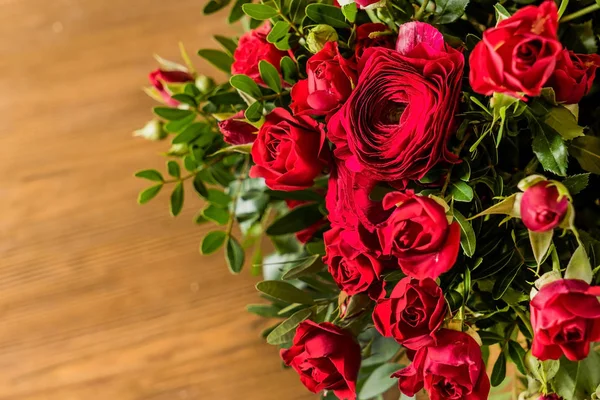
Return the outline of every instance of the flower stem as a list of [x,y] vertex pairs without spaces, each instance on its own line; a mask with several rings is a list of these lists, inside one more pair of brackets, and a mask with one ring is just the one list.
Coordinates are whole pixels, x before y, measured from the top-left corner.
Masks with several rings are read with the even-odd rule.
[[594,12],[600,10],[600,4],[596,3],[594,4],[589,6],[570,14],[564,17],[559,21],[562,23],[567,22],[578,18],[583,16],[589,13]]
[[278,14],[283,20],[289,24],[299,37],[304,39],[306,37],[305,36],[302,31],[300,31],[296,25],[286,16],[283,13],[278,7]]
[[422,18],[426,10],[430,0],[424,0],[422,5],[418,10],[415,15],[414,19],[418,21],[419,20]]

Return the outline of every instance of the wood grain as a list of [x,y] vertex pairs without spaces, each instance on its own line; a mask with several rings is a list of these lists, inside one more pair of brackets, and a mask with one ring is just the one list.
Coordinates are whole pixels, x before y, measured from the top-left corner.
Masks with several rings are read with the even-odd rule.
[[[304,390],[294,372],[281,370],[276,349],[264,344],[258,334],[265,323],[245,312],[245,304],[259,301],[253,287],[255,280],[246,273],[234,278],[228,273],[221,254],[203,258],[196,249],[207,228],[195,226],[190,219],[202,203],[189,194],[183,214],[175,220],[167,214],[167,193],[142,208],[135,203],[136,193],[146,185],[131,176],[138,168],[164,168],[159,152],[166,146],[132,138],[131,131],[146,123],[152,103],[141,91],[147,72],[156,66],[150,55],[155,52],[169,58],[178,57],[177,42],[182,40],[191,52],[202,47],[214,47],[209,35],[217,32],[228,33],[223,14],[208,18],[201,17],[202,1],[194,0],[0,0],[0,163],[2,173],[0,187],[0,400],[93,400],[252,399],[271,400],[316,398]],[[212,71],[196,57],[200,71]]]

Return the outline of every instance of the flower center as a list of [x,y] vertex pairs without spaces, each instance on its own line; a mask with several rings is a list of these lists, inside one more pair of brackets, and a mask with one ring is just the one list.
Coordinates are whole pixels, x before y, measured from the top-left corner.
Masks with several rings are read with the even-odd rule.
[[535,217],[536,221],[537,222],[541,224],[546,224],[550,223],[555,220],[557,214],[551,210],[545,209],[543,210],[537,212]]
[[416,307],[412,306],[408,307],[403,311],[402,318],[405,322],[414,327],[414,326],[418,325],[420,321],[421,321],[425,318],[425,314],[423,310]]
[[462,399],[462,388],[455,383],[445,378],[441,378],[435,385],[437,392],[441,394],[443,399]]

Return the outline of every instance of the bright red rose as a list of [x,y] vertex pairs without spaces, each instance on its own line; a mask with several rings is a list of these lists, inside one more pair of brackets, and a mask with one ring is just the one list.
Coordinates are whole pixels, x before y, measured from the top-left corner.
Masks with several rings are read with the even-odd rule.
[[347,230],[335,227],[325,233],[324,237],[326,249],[326,255],[323,260],[332,276],[340,289],[351,295],[367,292],[371,289],[378,295],[381,290],[380,276],[384,269],[384,265],[379,258],[380,252],[374,251],[366,246],[358,231],[354,230]]
[[527,228],[532,231],[539,232],[543,232],[553,229],[559,225],[567,213],[568,207],[568,199],[564,196],[559,201],[559,193],[556,187],[547,181],[542,181],[526,189],[522,196],[520,206],[521,219]]
[[392,49],[394,48],[396,38],[391,30],[384,23],[365,23],[357,27],[356,31],[355,54],[355,58],[359,60],[366,49],[373,47],[380,47]]
[[540,360],[558,359],[564,354],[569,360],[576,361],[586,358],[590,349],[590,342],[600,341],[600,302],[598,298],[600,294],[600,286],[590,286],[585,281],[574,279],[560,279],[542,286],[530,303],[531,320],[534,333],[534,337],[532,345],[532,354]]
[[412,363],[407,367],[393,374],[393,377],[399,378],[399,385],[401,392],[409,396],[413,396],[424,387],[431,400],[459,399],[478,400],[487,400],[490,389],[490,383],[482,357],[480,347],[474,339],[465,333],[447,329],[439,330],[437,346],[423,347],[417,351]]
[[260,129],[257,138],[252,145],[252,157],[255,164],[250,171],[250,177],[255,178],[263,177],[268,187],[274,190],[283,190],[287,191],[305,189],[312,186],[315,178],[320,174],[327,165],[326,159],[327,149],[324,144],[324,133],[321,125],[308,116],[293,117],[285,108],[275,108],[266,118],[265,122]]
[[558,18],[557,8],[554,1],[547,1],[538,6],[528,6],[519,10],[509,18],[499,22],[495,28],[488,29],[484,32],[482,41],[477,44],[472,52],[469,60],[470,66],[470,83],[474,91],[481,94],[490,95],[496,92],[518,96],[522,93],[531,96],[539,96],[542,88],[554,70],[557,57],[563,47],[557,38]]
[[239,145],[252,143],[256,139],[258,130],[257,128],[247,122],[244,117],[244,111],[240,111],[231,117],[218,123],[219,128],[224,137],[224,141],[233,145]]
[[600,65],[600,55],[596,54],[577,54],[571,51],[564,49],[558,56],[556,67],[546,85],[553,88],[558,102],[569,104],[577,104],[590,90],[595,78],[596,70]]
[[373,320],[376,328],[383,336],[392,337],[399,343],[412,350],[417,350],[422,347],[436,344],[436,333],[442,326],[447,310],[447,304],[441,289],[434,280],[427,278],[420,280],[416,280],[406,277],[397,283],[389,297],[379,299],[373,313]]
[[298,327],[292,345],[289,349],[282,349],[280,354],[285,364],[291,367],[298,373],[303,384],[313,393],[318,393],[324,390],[332,390],[340,400],[356,400],[355,387],[361,360],[361,349],[350,333],[330,323],[325,322],[320,324],[308,320],[301,323]]
[[325,115],[337,110],[342,103],[348,98],[356,81],[356,66],[353,62],[342,57],[339,52],[337,42],[327,42],[321,51],[312,56],[307,62],[306,69],[308,78],[300,81],[293,86],[291,93],[292,102],[290,106],[295,115],[307,114],[312,115]]
[[[302,230],[295,233],[296,238],[302,243],[306,243],[310,241],[316,233],[326,226],[327,220],[323,218],[310,226]],[[286,200],[286,203],[289,208],[292,209],[298,206],[305,205],[311,202],[306,201],[292,200]]]
[[158,69],[151,72],[148,77],[150,82],[159,93],[163,99],[165,103],[171,106],[176,106],[180,104],[179,102],[171,97],[171,94],[166,87],[164,83],[185,83],[194,81],[194,77],[187,72],[175,70],[164,70]]
[[[446,46],[439,31],[427,24],[419,22],[410,22],[403,30],[402,40],[416,45],[402,47],[404,53],[380,47],[367,49],[359,62],[359,83],[344,105],[329,121],[329,138],[336,145],[334,156],[344,161],[350,170],[362,173],[369,178],[381,181],[395,181],[421,178],[439,161],[454,161],[455,157],[447,150],[447,141],[453,133],[464,60],[460,52]],[[411,35],[422,35],[422,31],[432,31],[433,35],[423,36],[428,39],[435,35],[435,40],[419,41],[412,39]]]
[[384,209],[393,211],[387,219],[377,230],[384,254],[397,258],[399,266],[406,275],[419,279],[429,278],[434,279],[451,269],[456,261],[460,245],[460,225],[455,221],[449,224],[446,216],[444,207],[431,198],[418,195],[408,189],[405,193],[397,192],[388,193],[383,200]]
[[247,75],[259,84],[264,85],[259,73],[259,61],[264,60],[270,62],[279,72],[281,58],[287,54],[283,51],[279,50],[272,44],[267,42],[266,38],[271,29],[270,23],[265,23],[260,27],[248,32],[241,36],[237,47],[233,55],[234,61],[232,65],[232,74],[243,74]]

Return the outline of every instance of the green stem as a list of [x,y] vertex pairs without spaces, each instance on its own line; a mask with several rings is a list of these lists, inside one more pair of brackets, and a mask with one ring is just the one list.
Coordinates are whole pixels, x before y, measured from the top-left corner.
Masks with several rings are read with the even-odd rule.
[[569,3],[569,0],[562,0],[558,11],[559,19],[560,19],[566,10],[567,7]]
[[289,24],[299,37],[304,39],[306,37],[305,36],[301,30],[299,30],[297,26],[286,16],[282,13],[281,9],[276,5],[278,11],[278,15],[286,22]]
[[564,17],[559,21],[562,23],[567,22],[578,18],[583,16],[589,13],[594,12],[600,10],[600,4],[596,3],[568,15]]
[[422,5],[418,10],[415,15],[414,19],[418,21],[422,18],[426,10],[430,0],[424,0]]
[[205,169],[221,161],[225,156],[226,155],[221,155],[221,156],[211,160],[204,165],[201,166],[201,167],[187,175],[179,178],[166,180],[163,181],[163,184],[176,183],[182,182],[189,179],[194,177],[199,173]]
[[241,194],[242,180],[246,179],[248,170],[249,162],[249,158],[247,155],[245,158],[244,165],[240,174],[237,179],[237,187],[234,195],[232,198],[232,208],[229,216],[229,220],[226,229],[226,233],[227,237],[231,236],[231,231],[232,231],[236,213],[238,200]]

